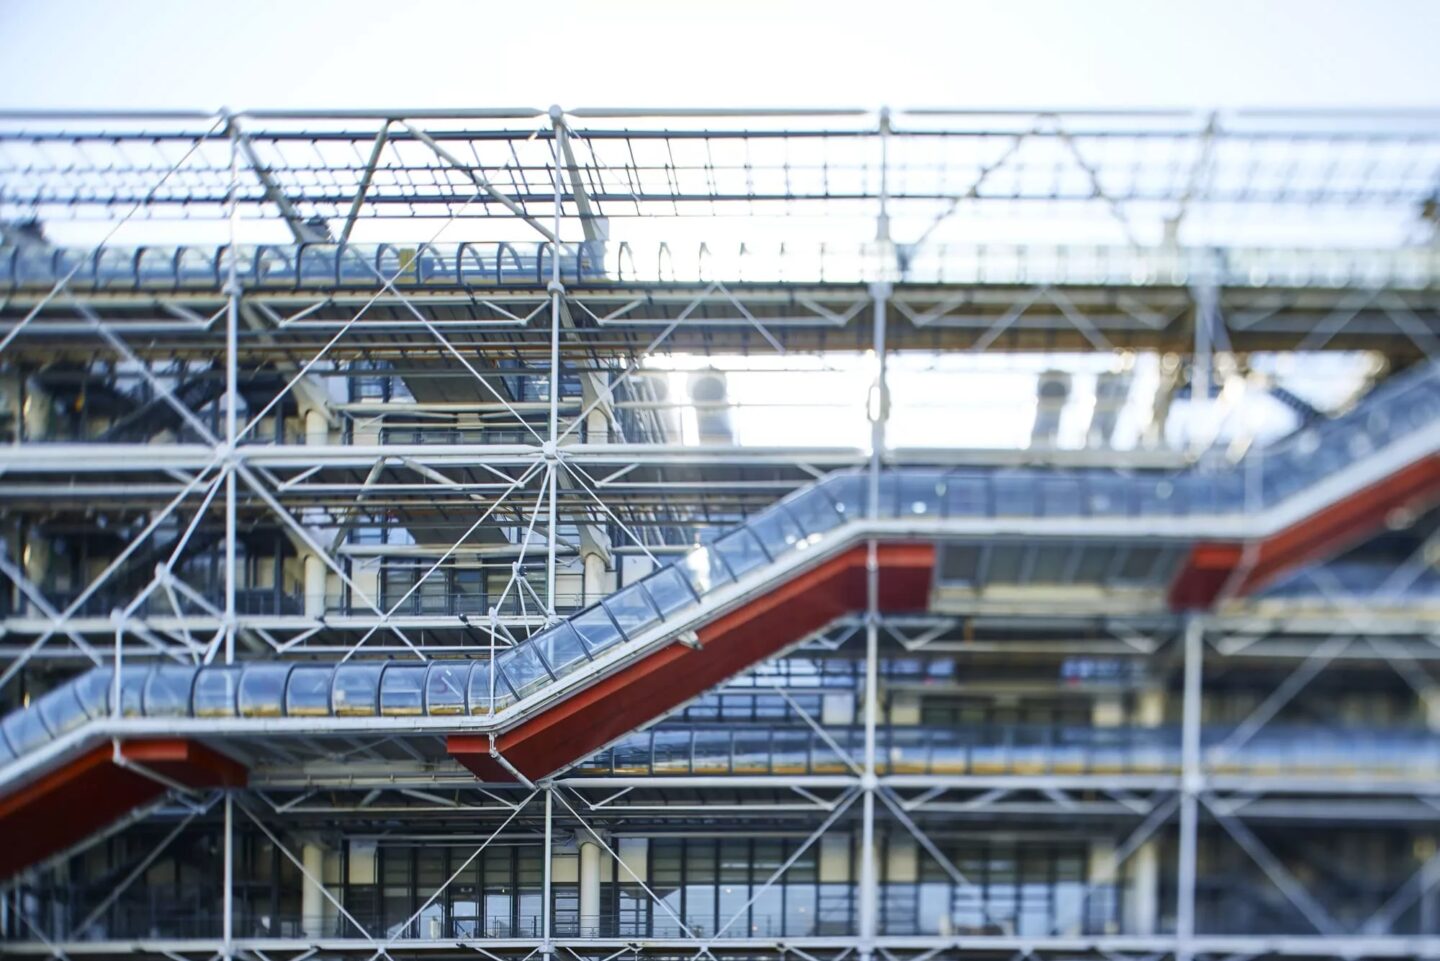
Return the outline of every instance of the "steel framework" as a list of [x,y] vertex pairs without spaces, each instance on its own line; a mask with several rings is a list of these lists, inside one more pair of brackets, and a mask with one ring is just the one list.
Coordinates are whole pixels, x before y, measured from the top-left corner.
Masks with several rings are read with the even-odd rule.
[[[390,716],[348,727],[333,717],[271,726],[214,718],[215,744],[250,769],[247,787],[200,792],[128,760],[165,789],[162,801],[8,882],[0,907],[5,953],[306,961],[310,957],[669,958],[929,961],[939,957],[1419,957],[1440,955],[1440,927],[1399,923],[1433,899],[1440,858],[1431,852],[1364,917],[1342,917],[1274,847],[1277,831],[1380,823],[1425,836],[1439,801],[1428,733],[1398,762],[1315,742],[1313,764],[1269,755],[1264,736],[1309,684],[1333,671],[1391,671],[1427,707],[1440,618],[1419,584],[1435,561],[1431,516],[1389,518],[1420,533],[1376,588],[1348,592],[1327,566],[1306,567],[1301,599],[1239,596],[1238,580],[1206,612],[1171,611],[1154,520],[1128,517],[1104,533],[1048,520],[915,528],[972,548],[986,571],[1019,542],[1039,545],[997,589],[952,590],[942,572],[928,614],[882,616],[878,598],[882,475],[892,468],[1106,470],[1167,480],[1183,469],[1213,470],[1266,443],[1226,405],[1246,383],[1294,404],[1263,356],[1363,355],[1362,388],[1440,355],[1440,247],[1435,240],[1440,115],[1313,113],[561,110],[0,114],[0,371],[12,444],[0,449],[1,571],[14,587],[0,634],[0,703],[15,708],[82,667],[114,665],[113,736],[167,728],[120,716],[124,664],[226,665],[258,661],[490,659],[641,572],[841,467],[865,473],[870,562],[862,611],[806,639],[791,657],[858,663],[858,708],[848,725],[829,722],[775,661],[727,686],[764,691],[810,746],[803,769],[750,761],[733,738],[722,770],[704,762],[694,733],[682,765],[658,747],[667,721],[540,783],[483,784],[449,757],[435,727]],[[928,760],[910,768],[882,699],[892,661],[936,656],[985,667],[1124,660],[1176,682],[1154,757],[1062,763],[1053,747],[997,762]],[[896,442],[891,431],[915,357],[1062,367],[1081,354],[1126,365],[1158,358],[1150,435],[1133,445],[1045,440],[1017,449]],[[948,846],[957,830],[1012,832],[1069,822],[1100,838],[1077,902],[1036,929],[908,932],[890,928],[894,838],[960,891],[978,884]],[[784,836],[788,854],[706,931],[692,928],[625,845],[628,838],[712,833]],[[384,926],[346,902],[316,839],[337,827],[348,836],[445,838],[464,849],[403,924]],[[201,930],[104,937],[99,923],[188,830],[219,838],[220,912]],[[531,931],[430,935],[416,926],[493,844],[541,846],[540,905]],[[844,932],[743,930],[764,894],[835,836],[853,837],[852,916]],[[1204,843],[1237,848],[1304,928],[1236,933],[1197,918]],[[261,935],[236,929],[236,837],[265,837],[327,927]],[[760,412],[794,425],[782,445],[749,444],[733,430],[748,401],[726,395],[726,380],[793,374],[814,364],[852,393]],[[644,931],[601,930],[582,884],[575,918],[556,918],[557,848],[607,863],[653,919]],[[45,879],[146,824],[164,831],[78,919],[38,908]],[[1223,732],[1202,717],[1207,682],[1254,666],[1265,692]],[[1086,911],[1120,885],[1167,900],[1151,923],[1087,928]],[[816,444],[802,414],[857,424],[848,444]],[[1094,593],[1074,588],[1088,548],[1113,551]],[[1048,546],[1065,553],[1068,594],[1036,571]],[[1174,400],[1212,417],[1178,436],[1165,427]],[[56,544],[71,552],[72,581],[55,582]],[[719,396],[693,386],[719,370]]]

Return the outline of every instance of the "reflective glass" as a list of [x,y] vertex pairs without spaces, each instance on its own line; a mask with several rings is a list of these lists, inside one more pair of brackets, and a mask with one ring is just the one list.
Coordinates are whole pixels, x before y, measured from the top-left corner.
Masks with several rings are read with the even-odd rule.
[[471,661],[459,662],[436,662],[430,666],[426,681],[426,712],[430,715],[459,715],[465,713],[465,704],[467,676],[472,666]]
[[522,698],[548,684],[551,678],[534,647],[528,644],[522,644],[497,658],[497,664],[500,671],[508,680],[518,696]]
[[236,715],[236,699],[240,669],[236,667],[206,667],[199,672],[194,685],[192,697],[193,712],[196,717],[227,717]]
[[[848,472],[841,474],[833,474],[826,478],[821,487],[834,502],[836,511],[846,520],[852,521],[864,517],[867,512],[868,488],[868,475],[857,472]],[[884,497],[882,493],[882,515],[888,512],[883,505]]]
[[1084,513],[1096,516],[1122,516],[1129,513],[1128,507],[1133,486],[1127,478],[1115,474],[1097,473],[1086,478],[1084,496]]
[[799,495],[792,500],[787,500],[784,505],[808,536],[822,534],[838,526],[844,519],[844,515],[838,511],[836,505],[820,486]]
[[696,595],[686,579],[677,568],[672,566],[661,570],[644,579],[641,583],[663,617],[667,617],[679,610],[690,606],[696,603]]
[[759,542],[749,531],[742,527],[719,539],[712,546],[713,551],[720,556],[734,577],[738,577],[767,563],[768,558]]
[[3,733],[3,726],[0,726],[0,766],[6,765],[16,757],[15,753],[11,748],[8,741]]
[[286,693],[286,714],[290,716],[303,716],[307,717],[326,716],[330,714],[330,692],[334,669],[329,666],[302,665],[295,668],[289,678]]
[[1183,514],[1185,506],[1176,495],[1176,485],[1170,478],[1162,478],[1143,483],[1139,489],[1139,511],[1142,516],[1157,515]]
[[680,569],[697,593],[703,595],[732,579],[722,560],[707,547],[697,547],[686,554],[679,564]]
[[601,603],[626,635],[632,637],[645,628],[657,622],[660,616],[648,596],[644,588],[639,584],[633,584],[619,591]]
[[77,698],[74,683],[66,683],[40,697],[34,707],[39,710],[47,728],[56,736],[73,729],[86,721],[86,715]]
[[338,716],[373,716],[377,713],[379,680],[383,665],[366,663],[340,664],[335,670],[332,692],[334,713]]
[[123,666],[121,670],[120,689],[121,715],[127,717],[141,716],[142,712],[142,696],[150,668],[141,666]]
[[1214,501],[1213,488],[1207,483],[1203,483],[1190,471],[1173,477],[1177,501],[1186,505],[1187,512],[1192,515],[1209,515],[1214,513]]
[[563,630],[568,625],[562,624],[542,635],[545,642],[541,649],[548,663],[557,671],[584,656],[584,648],[576,649],[570,635],[577,633],[591,652],[600,652],[622,641],[624,637],[603,606],[595,606],[578,615],[570,623],[574,632]]
[[974,475],[951,474],[946,480],[945,512],[948,517],[968,517],[987,516],[990,512],[990,491],[986,477]]
[[748,528],[758,539],[772,558],[778,558],[795,548],[796,544],[805,538],[806,534],[797,522],[783,506],[777,506],[747,523]]
[[109,698],[111,692],[113,672],[111,668],[97,668],[87,672],[74,682],[78,701],[88,716],[93,719],[104,715],[108,712]]
[[1082,515],[1082,496],[1080,484],[1077,478],[1071,477],[1044,478],[1039,485],[1041,515],[1049,517],[1073,517]]
[[17,755],[21,755],[37,749],[50,741],[51,737],[37,711],[30,708],[25,708],[11,713],[0,726],[7,740]]
[[909,517],[939,513],[944,499],[946,486],[942,475],[930,472],[906,473],[899,475],[898,492],[898,516]]
[[292,666],[280,664],[257,664],[246,666],[243,670],[237,694],[237,704],[240,715],[248,717],[281,717],[285,684]]
[[382,676],[380,695],[380,714],[388,716],[416,716],[423,713],[423,687],[427,670],[426,666],[390,664],[385,670]]
[[146,716],[156,717],[165,716],[188,716],[190,710],[191,690],[196,672],[195,668],[180,666],[160,666],[151,674],[145,689],[143,710]]
[[[492,708],[491,665],[490,661],[481,661],[476,663],[469,680],[469,706],[471,714],[489,714]],[[502,675],[494,678],[494,711],[502,710],[515,702],[516,698],[507,685]]]
[[994,511],[996,516],[1032,516],[1036,515],[1036,493],[1033,474],[1019,472],[995,476],[993,489],[994,499]]

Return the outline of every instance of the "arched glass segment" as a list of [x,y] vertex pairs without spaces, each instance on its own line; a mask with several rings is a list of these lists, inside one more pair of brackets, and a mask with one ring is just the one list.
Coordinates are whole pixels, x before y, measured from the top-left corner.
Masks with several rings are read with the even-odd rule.
[[378,713],[380,677],[385,665],[378,663],[346,663],[338,666],[335,670],[333,686],[333,709],[336,715],[344,717],[363,716],[373,716]]
[[193,712],[196,717],[232,717],[237,715],[237,697],[241,668],[233,666],[211,667],[204,668],[198,673],[193,690]]
[[143,705],[144,715],[154,717],[166,716],[171,717],[186,716],[190,715],[191,692],[196,672],[193,667],[177,666],[159,666],[150,675],[145,687]]
[[473,665],[469,662],[442,662],[432,663],[428,671],[425,686],[425,697],[426,713],[432,716],[460,715],[465,713],[468,675]]
[[282,717],[286,682],[293,666],[286,664],[252,664],[244,667],[239,684],[237,696],[238,713],[244,717]]
[[392,664],[387,667],[382,676],[380,692],[380,714],[388,716],[418,716],[424,713],[424,687],[427,668],[422,665],[417,666]]
[[650,599],[643,584],[634,584],[619,591],[602,601],[602,605],[608,612],[618,626],[627,636],[632,637],[660,620],[660,614]]
[[287,716],[306,717],[328,716],[332,713],[330,695],[335,670],[332,666],[300,665],[291,673],[286,689],[286,712]]
[[[568,665],[583,658],[587,647],[593,654],[607,649],[624,640],[624,636],[602,604],[580,613],[568,624],[557,625],[556,632],[559,636],[547,647],[542,647],[546,660],[559,669],[559,664]],[[572,640],[577,633],[584,642],[584,647],[579,647],[578,642]],[[552,647],[557,661],[552,660]]]

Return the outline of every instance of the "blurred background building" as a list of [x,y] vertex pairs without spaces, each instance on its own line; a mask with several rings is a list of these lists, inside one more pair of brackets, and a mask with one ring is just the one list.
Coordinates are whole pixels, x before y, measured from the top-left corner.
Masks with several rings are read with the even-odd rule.
[[1440,251],[1435,222],[1440,116],[1423,112],[615,111],[490,110],[0,115],[0,953],[67,958],[374,958],[777,959],[1412,957],[1440,955],[1440,538]]

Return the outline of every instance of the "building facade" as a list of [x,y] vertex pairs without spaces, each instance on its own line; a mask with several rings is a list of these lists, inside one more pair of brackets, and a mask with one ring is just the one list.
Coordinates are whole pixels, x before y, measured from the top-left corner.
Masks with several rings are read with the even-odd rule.
[[552,110],[0,116],[0,615],[0,952],[19,956],[284,959],[405,957],[762,959],[1413,957],[1440,954],[1440,689],[1436,673],[1440,399],[1440,250],[1425,211],[1440,153],[1437,118],[1273,113],[647,112]]

